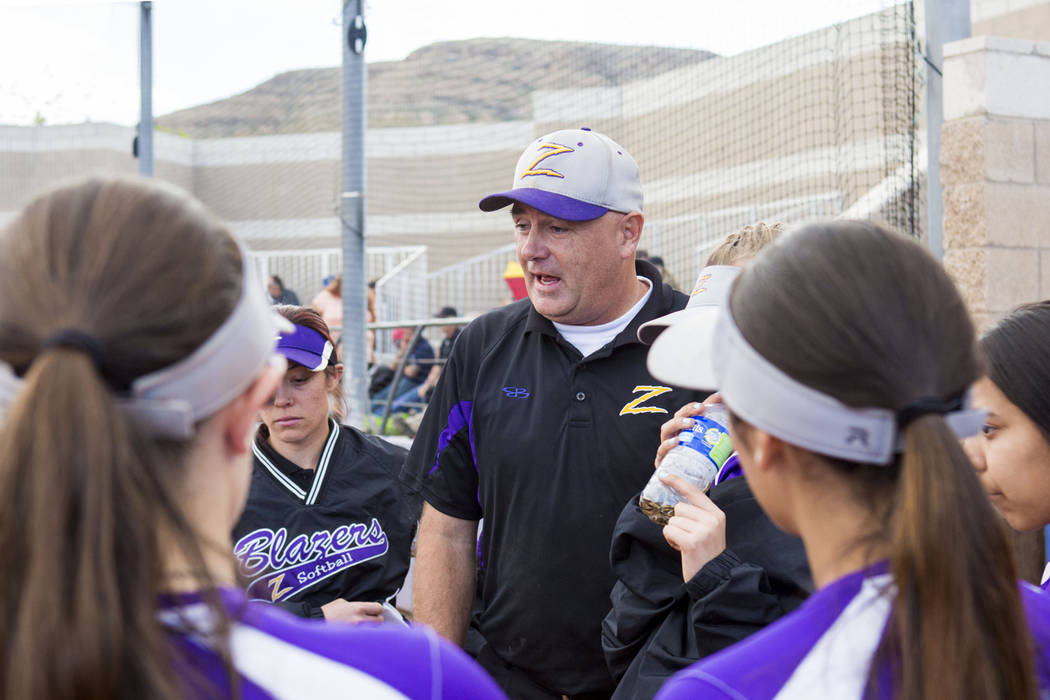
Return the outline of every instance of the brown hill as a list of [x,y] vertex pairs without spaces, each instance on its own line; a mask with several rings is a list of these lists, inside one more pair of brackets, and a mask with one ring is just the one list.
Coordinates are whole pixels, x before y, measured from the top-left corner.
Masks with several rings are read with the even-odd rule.
[[[418,49],[402,60],[368,64],[368,126],[382,127],[489,122],[532,118],[530,94],[535,89],[557,89],[614,86],[711,58],[716,54],[698,50],[500,38],[441,42]],[[278,75],[245,92],[223,100],[174,112],[157,118],[159,128],[200,138],[330,131],[340,129],[340,67],[290,71]]]

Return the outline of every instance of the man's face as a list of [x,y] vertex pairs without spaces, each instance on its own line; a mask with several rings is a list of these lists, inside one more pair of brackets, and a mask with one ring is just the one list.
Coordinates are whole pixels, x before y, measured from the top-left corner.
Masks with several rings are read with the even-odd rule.
[[597,325],[614,320],[627,309],[622,308],[624,291],[635,281],[633,267],[629,273],[629,280],[625,280],[624,261],[633,258],[636,241],[624,236],[621,229],[626,217],[641,215],[610,212],[592,221],[575,222],[558,219],[527,205],[515,204],[511,211],[515,232],[518,259],[523,270],[527,290],[533,305],[540,314],[553,321],[570,325]]
[[270,297],[277,298],[281,293],[281,289],[274,280],[270,280],[267,286]]

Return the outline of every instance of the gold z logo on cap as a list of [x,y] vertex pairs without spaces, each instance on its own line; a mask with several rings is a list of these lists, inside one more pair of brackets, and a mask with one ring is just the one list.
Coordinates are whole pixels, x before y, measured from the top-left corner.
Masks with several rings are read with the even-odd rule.
[[634,399],[621,408],[620,416],[631,414],[658,413],[668,413],[666,409],[655,406],[642,406],[643,403],[662,394],[672,391],[671,387],[661,386],[639,385],[634,388],[633,393],[645,392],[644,394]]
[[522,174],[521,179],[523,179],[527,176],[541,175],[564,178],[564,175],[556,171],[544,168],[536,169],[538,164],[542,161],[553,156],[565,153],[574,152],[574,149],[551,143],[544,143],[539,146],[539,150],[550,149],[538,157]]

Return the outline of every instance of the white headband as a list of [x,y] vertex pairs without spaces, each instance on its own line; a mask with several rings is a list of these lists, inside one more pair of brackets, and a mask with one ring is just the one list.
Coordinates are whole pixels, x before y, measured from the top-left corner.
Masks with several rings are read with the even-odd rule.
[[[653,344],[648,361],[649,370],[657,378],[694,389],[717,389],[731,410],[749,423],[789,443],[820,454],[862,463],[887,464],[903,449],[896,412],[881,408],[852,408],[791,378],[767,360],[748,344],[734,322],[726,299],[715,322],[709,318],[686,319],[663,332]],[[958,437],[966,437],[979,431],[986,417],[986,411],[969,409],[967,396],[962,409],[945,413],[945,420]]]
[[[134,380],[127,395],[116,398],[118,406],[146,430],[155,436],[183,440],[192,437],[194,424],[219,410],[247,388],[262,366],[269,361],[280,363],[284,359],[274,354],[278,332],[292,330],[292,324],[274,312],[267,301],[246,251],[241,249],[243,277],[241,296],[231,314],[209,338],[191,354],[172,365]],[[25,384],[6,363],[0,362],[0,418],[15,400]]]

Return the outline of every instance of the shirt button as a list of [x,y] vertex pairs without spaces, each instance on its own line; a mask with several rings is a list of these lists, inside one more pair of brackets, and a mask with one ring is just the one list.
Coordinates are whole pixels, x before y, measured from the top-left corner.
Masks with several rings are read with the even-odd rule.
[[583,392],[578,392],[575,396],[576,400],[579,401],[584,401],[586,397],[585,393]]

